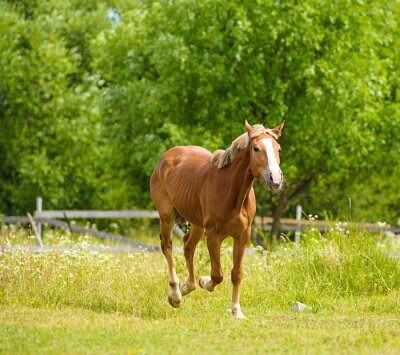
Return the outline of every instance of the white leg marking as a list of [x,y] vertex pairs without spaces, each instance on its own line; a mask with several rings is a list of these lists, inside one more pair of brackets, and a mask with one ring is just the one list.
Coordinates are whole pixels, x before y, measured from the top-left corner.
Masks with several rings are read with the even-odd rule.
[[239,303],[232,303],[231,308],[231,313],[233,318],[238,319],[244,319],[246,318],[243,313],[242,314],[241,308]]
[[233,318],[238,319],[245,319],[245,317],[241,310],[240,303],[239,305],[240,291],[240,284],[236,285],[233,285],[232,299],[231,308],[231,313]]
[[168,296],[168,300],[171,306],[175,308],[177,308],[181,306],[182,302],[182,296],[181,292],[179,288],[179,280],[176,274],[176,272],[175,267],[171,267],[171,276],[169,284],[170,291]]

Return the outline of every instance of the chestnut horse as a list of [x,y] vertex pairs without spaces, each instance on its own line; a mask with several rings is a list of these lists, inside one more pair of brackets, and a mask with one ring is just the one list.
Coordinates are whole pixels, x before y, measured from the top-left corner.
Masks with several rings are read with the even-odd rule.
[[[161,248],[168,263],[170,292],[168,298],[170,304],[174,307],[180,307],[183,297],[197,288],[193,262],[195,247],[206,232],[206,240],[211,262],[211,276],[203,276],[198,280],[201,287],[211,292],[224,279],[220,261],[220,249],[222,241],[229,236],[233,237],[233,268],[230,276],[233,286],[231,313],[234,318],[244,318],[239,302],[239,291],[242,278],[242,260],[251,232],[251,226],[256,209],[253,181],[257,179],[266,184],[273,190],[281,189],[283,181],[279,156],[280,147],[276,140],[281,134],[285,122],[273,129],[267,129],[261,125],[250,126],[246,120],[245,127],[247,132],[235,139],[227,150],[218,150],[213,154],[201,147],[193,146],[177,146],[167,151],[160,159],[151,177],[150,186],[152,198],[160,215],[160,234]],[[179,284],[172,255],[172,232],[175,222],[189,221],[191,225],[190,231],[184,236],[184,252],[188,274],[184,283]]]

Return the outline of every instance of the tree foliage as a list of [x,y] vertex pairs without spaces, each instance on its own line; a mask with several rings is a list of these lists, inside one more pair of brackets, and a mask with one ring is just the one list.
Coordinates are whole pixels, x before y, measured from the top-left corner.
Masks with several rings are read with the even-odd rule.
[[286,177],[286,190],[278,196],[267,193],[257,183],[259,214],[274,214],[277,218],[299,202],[312,213],[329,213],[342,217],[348,216],[347,201],[350,196],[354,205],[353,217],[395,221],[399,216],[399,171],[396,163],[399,159],[399,26],[400,11],[398,2],[371,1],[367,2],[339,1],[259,1],[255,2],[223,1],[86,1],[37,1],[31,2],[2,1],[1,6],[0,158],[3,163],[0,172],[0,210],[10,213],[32,209],[35,195],[42,194],[51,208],[120,208],[151,207],[148,191],[148,178],[160,155],[171,146],[189,144],[200,145],[212,150],[226,146],[243,131],[244,119],[273,126],[286,119],[286,127],[282,141],[282,168]]

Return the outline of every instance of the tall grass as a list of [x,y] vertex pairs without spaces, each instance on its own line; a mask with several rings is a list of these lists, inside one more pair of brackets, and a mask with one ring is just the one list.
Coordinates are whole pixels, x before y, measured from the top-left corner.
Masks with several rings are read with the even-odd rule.
[[[343,229],[340,225],[323,236],[319,231],[312,229],[302,234],[301,244],[287,243],[258,261],[258,266],[250,271],[257,275],[259,292],[257,294],[267,294],[276,302],[283,304],[296,300],[305,302],[317,309],[328,299],[332,300],[343,297],[372,296],[383,295],[400,290],[400,259],[389,257],[388,250],[395,250],[399,246],[384,240],[364,231]],[[396,306],[400,311],[400,303]]]
[[[373,235],[358,230],[346,231],[339,227],[324,235],[314,230],[303,233],[300,246],[287,241],[271,253],[255,247],[256,253],[245,257],[244,265],[245,275],[242,294],[242,306],[255,312],[261,308],[286,308],[294,301],[303,301],[317,311],[322,307],[335,307],[335,300],[367,296],[378,297],[393,294],[393,301],[384,306],[392,311],[400,310],[400,304],[396,301],[400,287],[400,259],[388,257],[388,251],[395,249],[383,237],[377,238]],[[78,249],[73,251],[37,253],[27,251],[15,252],[5,251],[0,254],[0,304],[36,307],[56,307],[68,306],[108,312],[120,312],[148,318],[162,318],[173,314],[166,301],[167,289],[167,270],[163,255],[159,253],[143,253],[119,254],[93,252],[87,250],[89,238],[82,237]],[[232,266],[231,253],[226,246],[222,253],[222,263],[227,277],[216,293],[210,295],[203,291],[197,291],[187,297],[186,312],[197,312],[199,307],[207,303],[212,311],[226,311],[229,303],[230,291],[229,271]],[[210,266],[208,254],[202,241],[198,249],[195,260],[198,275],[208,275]],[[182,281],[186,275],[185,261],[182,253],[175,253],[177,270]],[[181,242],[175,239],[175,246]],[[12,237],[6,242],[11,243]]]

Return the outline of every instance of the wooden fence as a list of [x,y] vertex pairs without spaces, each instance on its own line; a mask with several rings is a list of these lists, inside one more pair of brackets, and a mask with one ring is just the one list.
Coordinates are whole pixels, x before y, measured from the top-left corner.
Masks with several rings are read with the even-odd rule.
[[[314,228],[322,232],[326,232],[335,227],[339,224],[343,227],[345,226],[350,227],[357,227],[363,230],[380,233],[389,231],[395,233],[400,233],[400,227],[391,226],[383,223],[381,224],[366,223],[352,222],[345,222],[322,220],[309,220],[301,219],[300,221],[296,219],[286,218],[281,218],[281,231],[288,231],[307,230],[311,228]],[[262,217],[256,216],[254,223],[259,226],[264,226],[264,230],[270,230],[273,222],[273,217]]]
[[[96,230],[69,223],[70,220],[81,219],[125,219],[147,218],[158,219],[159,215],[157,211],[140,210],[106,211],[98,210],[42,210],[42,199],[38,196],[36,206],[36,210],[33,216],[28,213],[26,217],[0,217],[0,222],[7,223],[30,223],[36,237],[38,248],[44,248],[42,241],[42,225],[43,223],[76,232],[93,235],[100,238],[117,242],[127,244],[128,248],[114,248],[120,251],[144,250],[151,251],[159,251],[160,248],[131,240],[123,236]],[[332,228],[336,228],[338,222],[343,226],[349,226],[353,225],[368,231],[379,232],[390,231],[396,233],[400,233],[400,227],[394,227],[382,224],[360,223],[325,221],[302,219],[302,214],[301,206],[297,206],[296,211],[296,219],[285,218],[281,219],[281,231],[286,232],[295,231],[295,241],[299,243],[300,231],[312,228],[325,232]],[[273,219],[270,217],[262,217],[256,216],[254,223],[257,227],[263,230],[270,230],[272,225]],[[184,233],[178,226],[174,226],[174,233],[180,237],[183,237]]]

